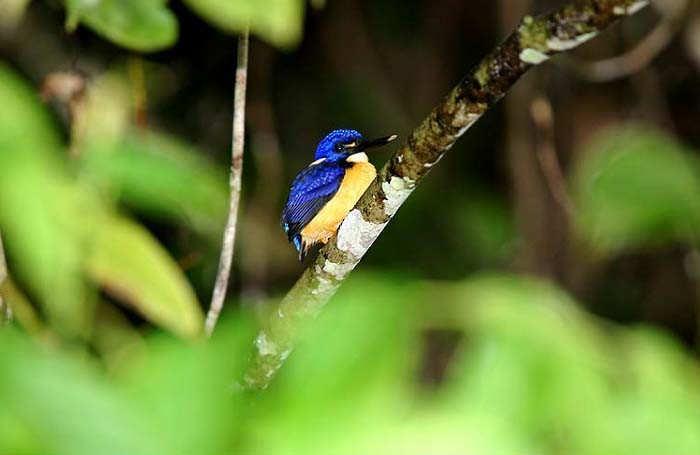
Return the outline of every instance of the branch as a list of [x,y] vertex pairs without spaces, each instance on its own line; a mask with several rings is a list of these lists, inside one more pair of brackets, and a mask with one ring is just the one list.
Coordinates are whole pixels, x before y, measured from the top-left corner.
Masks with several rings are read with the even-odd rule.
[[554,117],[549,100],[543,96],[538,96],[533,101],[530,107],[530,113],[538,134],[537,157],[546,183],[553,198],[562,210],[568,222],[573,219],[575,214],[575,207],[567,188],[567,181],[562,170],[556,151],[554,133]]
[[606,82],[631,76],[645,68],[662,52],[666,49],[680,30],[689,10],[690,2],[686,0],[675,0],[668,2],[656,2],[655,4],[662,14],[661,20],[653,30],[649,33],[636,45],[624,54],[610,58],[593,62],[578,60],[574,61],[574,68],[580,75],[593,82]]
[[245,109],[247,76],[249,32],[247,27],[238,40],[236,79],[235,84],[233,121],[232,134],[232,157],[230,177],[229,181],[230,187],[230,201],[228,217],[223,236],[222,248],[216,281],[209,310],[205,322],[205,332],[207,336],[211,335],[216,325],[225,300],[229,279],[234,250],[241,185],[244,143],[245,121]]
[[253,389],[262,389],[266,387],[292,350],[297,336],[304,324],[317,315],[348,275],[353,270],[399,208],[429,171],[467,130],[492,106],[503,97],[513,84],[528,70],[560,52],[570,50],[593,38],[602,30],[622,17],[633,14],[647,5],[650,0],[588,0],[581,3],[568,5],[553,13],[535,18],[526,16],[515,31],[489,55],[482,60],[443,100],[418,127],[385,166],[340,227],[337,234],[320,252],[314,264],[306,270],[278,307],[256,339],[252,362],[245,378],[246,385]]
[[0,237],[0,327],[6,322],[10,322],[12,319],[12,312],[11,308],[8,302],[3,301],[2,291],[3,287],[8,276],[7,269],[4,247],[1,234]]

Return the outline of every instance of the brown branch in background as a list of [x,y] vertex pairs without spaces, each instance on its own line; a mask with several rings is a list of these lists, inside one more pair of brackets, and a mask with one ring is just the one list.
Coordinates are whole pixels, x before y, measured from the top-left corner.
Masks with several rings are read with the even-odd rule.
[[694,63],[697,69],[700,70],[700,14],[696,14],[690,22],[685,35],[686,46],[687,52],[690,58]]
[[559,162],[556,152],[554,133],[554,119],[551,104],[545,97],[539,96],[534,99],[530,107],[530,112],[537,131],[537,157],[543,174],[548,187],[554,199],[561,208],[564,213],[570,221],[575,214],[575,209],[567,188],[567,182]]
[[[561,235],[561,226],[552,208],[552,202],[546,185],[543,180],[536,156],[534,135],[531,127],[532,123],[527,109],[542,82],[542,70],[522,78],[509,92],[503,106],[505,127],[503,137],[506,164],[508,173],[510,193],[510,202],[518,232],[522,240],[518,242],[512,258],[513,270],[541,277],[554,278],[556,271],[554,258]],[[508,0],[500,0],[499,5],[500,28],[503,34],[508,34],[529,11],[536,10],[541,2],[526,0],[515,2]]]
[[131,55],[128,60],[128,73],[130,82],[132,97],[134,120],[136,126],[140,128],[147,128],[148,124],[147,115],[147,110],[148,102],[143,59],[140,55]]
[[238,39],[237,64],[235,79],[234,105],[232,135],[232,158],[230,176],[230,200],[228,217],[223,236],[222,248],[216,281],[208,313],[205,322],[205,332],[207,336],[211,336],[223,306],[227,291],[234,250],[241,188],[245,124],[245,106],[247,77],[249,34],[247,27]]
[[649,33],[634,47],[622,55],[594,62],[588,62],[580,60],[574,60],[574,66],[577,72],[586,79],[596,82],[605,82],[627,77],[638,72],[646,67],[668,46],[679,31],[687,13],[689,4],[689,0],[658,0],[652,3],[662,14],[660,21],[654,29]]
[[553,13],[535,18],[527,16],[509,37],[465,76],[462,80],[412,133],[382,170],[340,227],[337,234],[320,252],[314,264],[306,270],[275,311],[257,337],[251,365],[244,379],[246,386],[253,389],[265,389],[291,352],[300,330],[317,315],[369,249],[391,219],[420,182],[462,135],[492,106],[499,101],[524,73],[558,53],[572,49],[596,36],[600,31],[619,19],[633,14],[647,5],[649,0],[589,0],[567,5]]
[[3,300],[2,289],[8,277],[8,275],[4,247],[2,239],[2,235],[0,233],[0,326],[4,325],[12,320],[12,311],[8,303]]

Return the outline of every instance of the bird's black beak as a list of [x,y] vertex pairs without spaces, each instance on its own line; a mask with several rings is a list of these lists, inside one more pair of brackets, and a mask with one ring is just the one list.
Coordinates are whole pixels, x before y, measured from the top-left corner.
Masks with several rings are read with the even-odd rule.
[[363,141],[357,146],[358,151],[366,151],[375,148],[383,146],[395,140],[398,136],[394,134],[389,136],[383,137],[376,139],[367,141]]

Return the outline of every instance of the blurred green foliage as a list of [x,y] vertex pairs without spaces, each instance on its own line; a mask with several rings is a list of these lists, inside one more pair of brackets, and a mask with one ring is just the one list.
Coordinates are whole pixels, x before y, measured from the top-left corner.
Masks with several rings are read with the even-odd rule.
[[168,47],[175,43],[178,33],[177,17],[166,7],[166,0],[66,0],[66,27],[69,31],[73,31],[82,22],[96,32],[113,42],[124,47],[140,51],[153,51]]
[[14,28],[20,21],[28,5],[30,0],[4,0],[0,5],[0,33],[13,28]]
[[[13,260],[12,276],[46,312],[52,325],[62,333],[89,339],[95,320],[95,309],[101,299],[96,289],[101,288],[114,298],[133,307],[148,319],[183,336],[194,336],[201,331],[202,311],[189,282],[173,259],[148,231],[119,212],[113,201],[121,198],[136,208],[146,208],[158,216],[191,224],[194,230],[213,240],[225,212],[225,176],[203,161],[195,150],[153,134],[142,135],[119,121],[128,106],[114,103],[115,109],[90,109],[90,95],[76,112],[76,123],[88,125],[83,135],[77,127],[72,147],[79,158],[70,160],[51,120],[28,86],[8,68],[0,66],[0,94],[6,102],[0,107],[0,227],[7,243],[8,256]],[[118,93],[97,90],[106,99],[119,99]],[[159,198],[154,189],[170,196]],[[153,173],[148,179],[143,173],[144,169]]]
[[[428,282],[407,283],[374,275],[353,277],[299,345],[269,389],[260,395],[248,395],[234,382],[243,372],[254,333],[251,321],[242,314],[228,319],[210,343],[189,345],[157,335],[107,373],[78,350],[36,345],[15,331],[0,332],[0,453],[44,453],[77,455],[99,453],[169,454],[188,453],[403,453],[460,453],[693,454],[700,452],[700,387],[698,366],[669,337],[648,329],[621,329],[608,326],[582,313],[567,295],[545,283],[509,275],[480,275],[460,283]],[[428,387],[419,379],[426,330],[456,330],[462,335],[441,385]]]
[[132,131],[124,135],[121,140],[105,151],[101,142],[81,160],[82,169],[94,184],[114,194],[120,202],[137,212],[157,219],[182,222],[190,226],[196,232],[210,240],[218,240],[226,209],[226,176],[223,170],[202,159],[197,150],[158,133]]
[[[118,45],[130,49],[144,52],[160,50],[170,47],[178,40],[178,25],[177,18],[168,7],[166,0],[65,0],[66,13],[66,29],[72,32],[81,22],[100,35]],[[249,26],[252,32],[276,46],[288,48],[297,44],[301,38],[305,1],[299,0],[183,0],[193,11],[212,24],[226,31],[237,33]]]
[[276,46],[287,48],[298,44],[301,39],[305,0],[239,0],[235,1],[223,0],[183,0],[190,8],[209,22],[222,29],[231,32],[239,32],[249,25],[251,31]]
[[590,145],[575,173],[574,192],[578,210],[578,230],[585,241],[600,253],[610,255],[626,251],[661,245],[678,240],[696,247],[700,232],[700,164],[696,152],[680,144],[670,136],[649,128],[629,127],[612,130],[604,134]]

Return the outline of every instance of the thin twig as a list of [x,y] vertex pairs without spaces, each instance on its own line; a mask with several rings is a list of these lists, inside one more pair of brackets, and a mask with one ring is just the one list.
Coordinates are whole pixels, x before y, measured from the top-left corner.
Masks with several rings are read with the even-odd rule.
[[135,54],[128,58],[128,70],[132,99],[134,121],[137,127],[144,129],[148,127],[148,96],[143,58],[141,55]]
[[[548,189],[542,179],[540,170],[536,157],[535,145],[531,129],[531,120],[528,110],[523,108],[531,103],[539,85],[543,83],[541,74],[522,79],[510,90],[502,108],[505,127],[503,135],[503,144],[508,172],[510,200],[515,224],[521,238],[516,248],[510,262],[514,270],[543,278],[554,278],[557,269],[555,257],[559,242],[561,229],[551,210]],[[503,34],[509,33],[528,12],[536,8],[539,2],[531,0],[521,0],[517,2],[510,0],[501,0],[499,6],[500,28]]]
[[551,104],[545,97],[539,96],[534,99],[530,107],[530,113],[538,133],[537,144],[537,157],[543,174],[548,187],[554,199],[561,208],[569,221],[575,214],[574,205],[570,197],[567,187],[567,183],[556,153],[556,149],[554,141],[554,119]]
[[671,42],[680,29],[685,18],[689,3],[687,0],[666,0],[663,7],[659,6],[662,2],[654,2],[662,14],[660,21],[652,31],[645,35],[641,41],[628,51],[620,55],[606,59],[590,62],[579,60],[574,60],[575,69],[582,76],[591,81],[598,82],[606,82],[627,77],[640,71],[649,65]]
[[8,303],[3,300],[2,289],[8,276],[4,247],[2,239],[2,235],[0,233],[0,326],[12,320],[12,312],[10,307]]
[[209,310],[205,322],[205,332],[207,336],[211,336],[217,322],[225,300],[229,279],[234,250],[241,187],[245,124],[245,107],[247,76],[249,33],[247,27],[238,40],[237,63],[235,87],[232,137],[232,157],[230,177],[230,201],[228,218],[224,232],[220,259],[216,281]]
[[368,250],[403,203],[429,171],[467,130],[492,106],[499,101],[523,74],[535,65],[542,63],[555,54],[572,49],[596,36],[600,31],[619,19],[634,13],[647,5],[649,0],[589,0],[568,5],[551,14],[535,18],[527,16],[509,37],[465,76],[408,138],[382,170],[340,227],[337,234],[320,252],[314,264],[306,270],[278,307],[256,339],[252,362],[243,380],[248,388],[265,389],[292,350],[299,332],[307,322],[317,315]]

